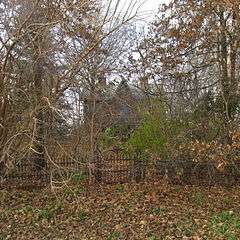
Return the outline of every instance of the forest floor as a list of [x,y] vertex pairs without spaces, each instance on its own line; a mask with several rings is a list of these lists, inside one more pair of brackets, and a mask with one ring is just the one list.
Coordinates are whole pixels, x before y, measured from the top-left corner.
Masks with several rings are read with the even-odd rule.
[[97,185],[87,188],[80,184],[74,187],[67,186],[53,191],[49,189],[29,190],[0,190],[0,239],[18,240],[23,239],[49,239],[53,240],[70,239],[90,240],[95,239],[117,240],[124,239],[129,240],[186,239],[225,239],[229,240],[240,239],[240,186],[228,188],[218,187],[176,186],[160,183],[129,184],[110,186],[103,186]]

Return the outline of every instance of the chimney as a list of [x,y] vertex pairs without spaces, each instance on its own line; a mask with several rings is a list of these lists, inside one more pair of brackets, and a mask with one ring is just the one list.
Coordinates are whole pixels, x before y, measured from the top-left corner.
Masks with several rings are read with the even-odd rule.
[[148,90],[149,87],[148,76],[144,75],[146,76],[141,77],[140,80],[140,86],[141,90],[145,91]]
[[99,80],[98,81],[100,86],[102,87],[106,87],[107,85],[107,80],[106,75],[104,70],[100,69],[99,76]]
[[107,81],[105,76],[101,76],[99,80],[100,86],[105,87],[107,85]]

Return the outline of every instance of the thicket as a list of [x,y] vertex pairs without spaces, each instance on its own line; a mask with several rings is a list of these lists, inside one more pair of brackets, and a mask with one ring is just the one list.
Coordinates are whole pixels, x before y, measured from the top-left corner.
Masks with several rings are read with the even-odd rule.
[[[128,155],[140,154],[143,159],[148,160],[152,159],[185,161],[189,160],[199,162],[210,162],[215,163],[218,167],[222,168],[227,164],[239,161],[240,157],[240,133],[238,129],[237,122],[232,121],[229,126],[230,130],[226,128],[222,113],[219,109],[218,99],[214,99],[210,92],[204,96],[199,105],[193,111],[188,113],[184,116],[171,116],[165,103],[161,100],[151,100],[150,104],[148,100],[148,108],[144,107],[145,104],[140,104],[139,109],[140,121],[135,127],[131,127],[131,122],[117,125],[107,128],[103,133],[100,139],[100,145],[102,150],[113,149],[121,150]],[[238,107],[235,105],[235,114],[238,114]]]

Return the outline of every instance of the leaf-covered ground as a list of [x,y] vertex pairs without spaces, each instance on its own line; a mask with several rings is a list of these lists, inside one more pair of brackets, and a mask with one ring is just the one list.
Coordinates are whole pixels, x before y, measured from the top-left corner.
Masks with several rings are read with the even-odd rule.
[[240,187],[225,188],[217,187],[175,186],[161,183],[145,183],[143,184],[128,184],[124,185],[84,187],[80,184],[76,187],[66,187],[53,191],[47,189],[26,191],[20,190],[0,190],[0,239],[49,239],[53,240],[70,239],[78,239],[82,240],[99,239],[113,240],[117,239],[138,240],[144,239],[148,240],[167,239],[240,239]]

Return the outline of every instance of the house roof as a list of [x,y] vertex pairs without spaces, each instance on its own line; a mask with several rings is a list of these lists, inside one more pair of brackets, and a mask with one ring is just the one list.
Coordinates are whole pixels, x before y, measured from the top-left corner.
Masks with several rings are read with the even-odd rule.
[[[130,82],[124,79],[117,85],[112,82],[110,83],[106,86],[97,86],[97,90],[95,92],[95,97],[100,100],[110,100],[117,97],[122,99],[127,96],[131,96],[134,99],[138,100],[142,99],[146,96],[145,92],[136,86],[128,83]],[[91,93],[90,89],[86,88],[82,91],[82,99],[84,100],[88,100],[92,93]]]

